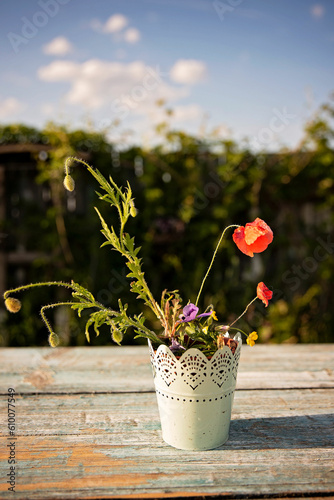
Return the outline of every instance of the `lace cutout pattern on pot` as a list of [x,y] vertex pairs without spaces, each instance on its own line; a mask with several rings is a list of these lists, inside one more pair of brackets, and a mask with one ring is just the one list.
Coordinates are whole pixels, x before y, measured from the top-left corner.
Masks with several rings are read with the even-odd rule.
[[186,384],[187,384],[194,390],[200,385],[204,382],[207,374],[206,372],[208,363],[206,357],[199,352],[198,354],[184,354],[181,359],[181,376]]
[[241,350],[239,349],[241,348],[237,349],[234,356],[232,370],[232,374],[235,380],[237,379],[237,375],[239,362]]
[[167,352],[162,351],[158,351],[157,355],[156,355],[154,364],[156,372],[159,372],[161,379],[165,382],[168,387],[174,382],[177,376],[177,362],[174,357],[173,357]]
[[211,362],[212,371],[210,375],[214,383],[218,385],[218,387],[222,387],[222,386],[229,376],[232,371],[233,374],[235,365],[234,356],[230,352],[222,348],[220,353],[218,350]]
[[151,364],[153,374],[153,378],[157,377],[156,376],[156,372],[155,355],[154,350],[152,346],[151,342],[148,343],[149,347],[149,351]]

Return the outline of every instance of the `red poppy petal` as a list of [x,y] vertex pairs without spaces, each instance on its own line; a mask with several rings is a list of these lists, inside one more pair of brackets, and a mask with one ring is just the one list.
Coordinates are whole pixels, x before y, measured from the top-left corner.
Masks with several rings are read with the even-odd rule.
[[[262,240],[258,250],[252,248],[252,251],[260,252],[266,249],[268,245],[272,242],[273,238],[273,233],[271,229],[262,219],[257,218],[251,223],[247,223],[245,227],[245,240],[247,245],[251,245],[255,243],[259,240]],[[266,246],[264,246],[264,241],[267,241]]]
[[267,308],[268,305],[268,301],[272,299],[273,293],[263,282],[259,282],[257,288],[257,297],[264,303]]
[[242,225],[236,229],[235,230],[233,234],[233,240],[241,252],[251,257],[253,257],[253,253],[249,248],[246,242],[245,241],[245,229]]
[[249,245],[249,249],[253,252],[258,253],[263,252],[268,246],[268,240],[266,236],[264,235],[265,236],[260,236],[253,244]]
[[256,227],[249,226],[247,227],[246,225],[245,230],[245,240],[248,245],[252,244],[253,243],[261,236],[262,236],[262,232]]

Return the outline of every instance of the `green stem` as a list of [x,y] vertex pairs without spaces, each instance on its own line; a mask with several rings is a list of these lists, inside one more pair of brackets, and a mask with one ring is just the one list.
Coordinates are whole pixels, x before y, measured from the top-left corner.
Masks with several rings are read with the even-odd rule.
[[[127,199],[125,195],[111,177],[109,179],[113,187],[112,188],[105,178],[100,173],[101,179],[99,176],[89,164],[82,160],[74,157],[68,157],[65,162],[65,174],[69,176],[69,170],[71,163],[75,161],[83,164],[98,182],[105,191],[111,196],[119,214],[120,220],[120,232],[118,240],[119,242],[119,248],[116,249],[132,263],[137,264],[139,262],[135,260],[124,247],[124,228],[127,221],[127,218],[121,209],[120,202],[113,193],[113,189],[114,188],[121,200],[125,203],[127,203]],[[162,323],[165,322],[164,314],[155,300],[150,290],[144,277],[141,277],[141,284],[145,289],[149,305],[150,303],[151,308],[157,317]],[[100,214],[99,215],[102,221]]]
[[34,283],[22,286],[12,289],[6,291],[3,296],[5,300],[13,293],[19,292],[27,289],[35,287],[50,286],[62,286],[68,288],[74,289],[73,285],[68,283],[62,282],[53,281],[51,282],[46,282]]
[[239,328],[231,328],[229,329],[233,330],[243,333],[248,339],[249,335],[250,334],[248,334]]
[[204,284],[207,278],[212,266],[214,261],[219,247],[227,229],[234,227],[240,227],[240,225],[231,225],[227,227],[226,227],[223,232],[220,238],[215,250],[210,264],[205,276],[204,277],[201,284],[200,290],[199,290],[195,304],[197,306]]
[[239,320],[247,311],[250,306],[258,297],[256,296],[247,306],[241,315],[229,325],[229,328]]
[[55,303],[46,305],[41,308],[40,312],[42,319],[51,335],[52,334],[55,333],[54,332],[48,320],[45,315],[44,310],[58,306],[69,305],[73,305],[77,303],[75,302],[58,302],[60,303]]

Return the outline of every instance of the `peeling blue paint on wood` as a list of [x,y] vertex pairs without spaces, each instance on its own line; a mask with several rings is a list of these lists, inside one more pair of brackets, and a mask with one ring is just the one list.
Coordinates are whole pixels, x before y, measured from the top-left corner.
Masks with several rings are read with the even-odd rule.
[[18,473],[15,494],[7,490],[8,460],[6,446],[0,446],[0,497],[20,499],[105,498],[158,498],[218,496],[237,497],[274,495],[284,497],[309,496],[313,498],[334,495],[334,418],[333,413],[334,391],[334,345],[261,346],[243,349],[229,440],[220,449],[202,452],[180,451],[162,442],[158,411],[147,350],[141,347],[107,348],[66,348],[58,350],[32,348],[0,349],[0,430],[1,445],[8,442],[7,409],[7,389],[12,386],[19,394],[16,403],[16,424]]

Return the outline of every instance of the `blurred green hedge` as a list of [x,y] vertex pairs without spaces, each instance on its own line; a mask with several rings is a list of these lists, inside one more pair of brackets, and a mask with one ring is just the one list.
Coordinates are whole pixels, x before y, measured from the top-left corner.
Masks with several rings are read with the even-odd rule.
[[[62,185],[64,158],[74,153],[86,155],[88,161],[106,176],[111,175],[118,184],[125,184],[129,179],[136,201],[138,215],[129,225],[128,230],[140,245],[146,278],[157,300],[163,289],[179,290],[185,302],[194,300],[221,232],[229,224],[245,224],[260,216],[274,231],[274,241],[263,254],[249,258],[237,250],[229,234],[220,249],[201,298],[201,310],[212,302],[222,323],[229,323],[242,312],[246,305],[256,294],[256,284],[263,280],[275,293],[268,309],[258,300],[239,325],[247,331],[258,330],[261,342],[334,342],[334,289],[334,250],[333,217],[334,189],[333,108],[325,104],[305,129],[305,136],[298,150],[275,153],[253,152],[245,146],[211,136],[205,140],[163,127],[163,144],[150,150],[138,147],[117,150],[102,133],[68,130],[50,123],[42,132],[21,125],[0,127],[0,145],[20,143],[44,144],[49,146],[47,154],[34,157],[36,171],[29,173],[38,189],[49,189],[49,199],[41,204],[39,198],[26,200],[20,193],[27,182],[8,173],[6,198],[15,199],[21,215],[14,223],[9,212],[1,224],[1,233],[6,235],[3,252],[22,244],[31,251],[37,251],[42,254],[20,273],[11,268],[7,279],[9,288],[33,281],[74,280],[88,286],[100,302],[110,306],[117,305],[118,296],[129,304],[129,312],[138,313],[144,308],[129,291],[127,272],[124,262],[109,247],[99,248],[103,241],[98,220],[93,207],[98,206],[109,224],[118,224],[117,215],[96,198],[94,181],[82,167],[73,168],[76,185],[75,198],[64,192]],[[35,290],[20,296],[23,306],[19,314],[11,315],[2,308],[0,345],[18,346],[43,345],[47,344],[47,333],[38,315],[40,305],[66,297],[66,292],[49,288]],[[83,323],[71,311],[60,310],[49,315],[66,345],[85,345]],[[110,344],[110,333],[107,328],[104,335],[91,341],[95,344]],[[152,327],[158,327],[150,316]],[[130,333],[125,341],[132,342]]]

